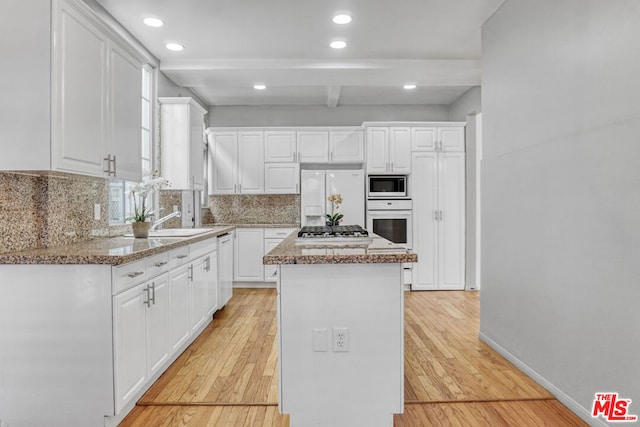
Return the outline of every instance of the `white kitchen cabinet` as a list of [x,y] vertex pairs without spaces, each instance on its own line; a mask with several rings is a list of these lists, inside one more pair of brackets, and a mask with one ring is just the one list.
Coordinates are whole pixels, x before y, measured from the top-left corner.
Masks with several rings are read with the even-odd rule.
[[297,134],[298,161],[306,163],[327,163],[329,160],[329,135],[328,131],[322,130],[306,130],[302,131],[298,131]]
[[52,72],[54,85],[52,105],[52,169],[98,176],[106,176],[139,181],[141,177],[141,127],[142,61],[107,35],[107,30],[96,21],[86,9],[74,2],[65,0],[58,2],[54,24],[54,48]]
[[454,126],[419,126],[411,128],[411,151],[428,151],[451,152],[465,152],[465,141],[464,124]]
[[416,219],[413,224],[413,249],[418,255],[418,263],[413,269],[412,290],[441,290],[464,289],[465,279],[465,153],[417,152],[412,154],[412,184],[413,214]]
[[201,256],[191,262],[190,288],[190,326],[192,331],[197,330],[205,321],[206,310],[207,280],[208,276],[207,276],[205,256]]
[[218,288],[219,284],[218,279],[218,258],[217,247],[216,250],[209,253],[205,258],[206,277],[205,290],[205,317],[211,317],[218,308]]
[[221,308],[226,305],[231,298],[233,293],[233,266],[234,258],[233,243],[234,241],[232,233],[219,236],[217,240],[218,254],[218,306]]
[[300,167],[298,163],[265,163],[265,194],[299,194],[300,172]]
[[212,176],[211,189],[211,194],[264,194],[264,172],[265,168],[264,157],[264,131],[208,131],[209,143],[214,147],[210,151],[212,156],[209,176]]
[[203,186],[204,120],[207,111],[191,98],[172,97],[168,98],[159,98],[160,108],[160,138],[162,157],[162,163],[161,168],[163,176],[172,182],[172,188],[190,190],[203,190]]
[[172,353],[169,340],[170,305],[168,279],[168,274],[165,273],[151,280],[148,284],[149,300],[149,306],[147,312],[146,324],[147,332],[147,359],[148,377],[152,376],[162,369],[165,362],[169,359],[170,353]]
[[235,230],[234,281],[264,281],[264,271],[262,261],[262,257],[264,254],[264,229],[260,228],[239,228]]
[[[264,231],[265,240],[264,241],[264,255],[268,253],[278,245],[296,229],[290,228],[266,228]],[[277,265],[264,265],[264,282],[277,282]]]
[[210,194],[236,194],[238,175],[237,171],[238,167],[238,135],[237,131],[216,131],[208,133],[209,151],[211,157],[209,160],[210,169],[208,175],[212,181],[209,184]]
[[411,135],[409,127],[367,127],[367,172],[370,174],[409,174],[411,171]]
[[190,309],[190,264],[185,264],[171,270],[169,274],[169,296],[171,304],[171,310],[169,328],[169,339],[171,350],[174,352],[181,348],[188,339],[191,331],[189,315]]
[[361,163],[365,161],[364,146],[364,132],[360,130],[342,130],[340,131],[329,131],[329,159],[330,163]]
[[297,162],[297,146],[296,133],[295,131],[271,130],[266,130],[264,133],[265,151],[265,163],[272,163]]

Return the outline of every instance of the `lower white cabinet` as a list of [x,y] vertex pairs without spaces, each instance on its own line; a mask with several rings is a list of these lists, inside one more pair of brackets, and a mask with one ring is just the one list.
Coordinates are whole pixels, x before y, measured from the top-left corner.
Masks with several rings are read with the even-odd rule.
[[176,351],[188,340],[191,331],[189,315],[190,311],[190,265],[185,264],[173,269],[169,274],[169,297],[171,306],[170,308],[169,339],[171,351]]
[[114,325],[116,405],[116,413],[120,411],[131,398],[146,385],[148,379],[161,369],[163,365],[169,358],[170,351],[169,340],[169,298],[168,275],[165,273],[113,297],[114,311]]
[[264,254],[264,229],[260,228],[239,228],[235,230],[235,245],[234,268],[234,281],[264,281],[264,271],[262,261],[262,257]]
[[231,233],[222,235],[217,238],[218,252],[218,307],[221,308],[231,299],[233,291],[233,258],[234,260],[233,245],[234,240]]
[[[290,228],[266,228],[264,231],[265,240],[264,241],[264,253],[265,255],[277,246],[296,229]],[[264,265],[264,282],[277,282],[277,277],[278,265]]]

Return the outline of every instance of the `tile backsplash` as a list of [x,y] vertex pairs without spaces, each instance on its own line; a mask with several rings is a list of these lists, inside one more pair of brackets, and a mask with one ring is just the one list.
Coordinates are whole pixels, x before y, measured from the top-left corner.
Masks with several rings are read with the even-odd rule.
[[[111,231],[108,222],[108,180],[69,174],[44,175],[35,175],[16,173],[0,172],[0,232],[2,236],[0,243],[0,253],[28,249],[53,246],[86,240],[95,235],[108,235]],[[101,207],[101,220],[94,220],[94,205],[99,203]]]
[[294,195],[237,195],[209,196],[210,211],[216,223],[235,224],[300,224],[300,196],[296,194]]

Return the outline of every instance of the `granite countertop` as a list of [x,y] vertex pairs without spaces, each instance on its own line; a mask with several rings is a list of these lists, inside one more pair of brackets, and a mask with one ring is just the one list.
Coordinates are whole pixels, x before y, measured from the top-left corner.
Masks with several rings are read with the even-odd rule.
[[267,265],[284,264],[352,264],[375,263],[398,263],[417,262],[417,254],[414,253],[375,234],[370,234],[373,240],[369,243],[350,245],[324,245],[315,244],[307,246],[296,243],[297,233],[293,233],[263,257],[263,264]]
[[111,237],[97,238],[68,245],[6,253],[0,254],[0,264],[89,264],[122,265],[149,256],[168,251],[172,249],[215,237],[232,231],[235,227],[231,226],[213,226],[209,225],[202,228],[210,228],[210,231],[193,236],[187,237],[156,238],[138,239],[131,237]]
[[289,228],[296,229],[300,228],[300,224],[278,224],[256,223],[249,223],[245,224],[235,223],[231,224],[223,223],[215,223],[213,224],[203,224],[202,227],[223,226],[232,226],[236,228]]

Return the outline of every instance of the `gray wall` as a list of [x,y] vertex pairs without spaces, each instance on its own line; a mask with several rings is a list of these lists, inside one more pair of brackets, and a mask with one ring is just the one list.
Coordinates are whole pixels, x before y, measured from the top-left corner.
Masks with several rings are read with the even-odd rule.
[[447,106],[441,105],[381,105],[379,106],[340,106],[333,108],[318,106],[215,106],[209,108],[208,120],[210,126],[359,126],[365,121],[444,121],[449,120],[449,110]]
[[615,391],[634,401],[631,413],[640,414],[640,284],[640,140],[640,93],[637,86],[640,73],[640,24],[640,3],[636,0],[544,0],[533,2],[508,0],[482,29],[483,71],[482,107],[483,121],[482,224],[482,281],[481,334],[495,345],[501,346],[586,420],[596,392]]
[[[188,88],[181,87],[176,84],[168,77],[162,72],[158,72],[158,84],[157,89],[158,97],[191,97],[197,102],[204,108],[206,109],[208,106],[204,101]],[[205,115],[205,121],[207,118]]]
[[463,94],[449,106],[450,114],[450,121],[466,121],[468,115],[474,115],[481,112],[481,86],[474,86]]

